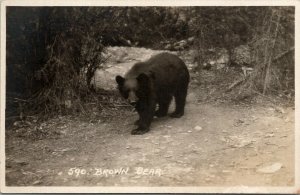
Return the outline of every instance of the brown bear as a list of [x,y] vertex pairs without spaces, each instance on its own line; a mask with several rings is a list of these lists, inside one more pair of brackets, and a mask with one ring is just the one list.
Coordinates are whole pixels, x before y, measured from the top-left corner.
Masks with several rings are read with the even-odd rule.
[[[135,135],[139,134],[143,134],[149,131],[149,128],[154,116],[162,117],[167,115],[169,106],[173,95],[175,99],[176,108],[174,112],[169,116],[178,118],[184,115],[184,110],[190,76],[186,65],[180,58],[173,54],[169,53],[161,53],[152,57],[148,61],[136,63],[125,75],[124,78],[118,75],[115,79],[118,85],[118,88],[122,96],[129,101],[129,103],[135,107],[139,115],[139,120],[135,123],[139,128],[132,130],[131,134]],[[157,103],[159,105],[159,109],[155,111]]]

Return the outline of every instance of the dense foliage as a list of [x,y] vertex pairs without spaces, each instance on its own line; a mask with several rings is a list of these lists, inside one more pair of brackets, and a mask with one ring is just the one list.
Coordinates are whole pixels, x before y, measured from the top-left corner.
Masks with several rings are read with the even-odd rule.
[[234,48],[241,45],[248,45],[251,49],[251,65],[255,70],[251,77],[246,81],[247,85],[256,90],[263,93],[276,90],[293,90],[294,70],[294,7],[288,7],[8,7],[7,12],[7,100],[13,104],[20,98],[29,105],[44,111],[59,110],[78,108],[74,102],[81,102],[93,89],[90,83],[96,69],[100,67],[105,60],[102,54],[105,47],[118,45],[147,47],[164,49],[166,43],[172,43],[192,37],[196,39],[187,48],[196,48],[198,52],[196,57],[200,70],[210,48],[226,48],[229,54],[229,65],[234,65],[231,59]]

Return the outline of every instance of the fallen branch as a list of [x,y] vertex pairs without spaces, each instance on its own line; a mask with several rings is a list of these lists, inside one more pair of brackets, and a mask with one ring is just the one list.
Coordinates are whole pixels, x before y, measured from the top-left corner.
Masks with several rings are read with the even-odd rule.
[[290,48],[286,51],[278,55],[272,60],[273,62],[278,60],[286,55],[291,52],[295,50],[295,47],[292,47]]
[[113,104],[114,107],[133,107],[131,105],[121,104],[117,105],[119,104]]
[[235,87],[242,83],[244,80],[245,82],[245,78],[242,78],[238,80],[231,84],[226,91],[227,92],[231,90]]
[[18,98],[14,98],[15,102],[28,102],[28,100],[26,100]]

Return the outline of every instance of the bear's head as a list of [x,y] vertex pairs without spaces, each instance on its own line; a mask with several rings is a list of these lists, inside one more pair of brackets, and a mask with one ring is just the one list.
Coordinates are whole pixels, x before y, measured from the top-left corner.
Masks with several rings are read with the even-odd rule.
[[144,73],[140,73],[136,78],[124,78],[121,76],[116,76],[115,79],[118,85],[118,88],[121,94],[131,105],[135,106],[137,103],[139,101],[147,99],[147,97],[149,97],[151,85],[151,77]]

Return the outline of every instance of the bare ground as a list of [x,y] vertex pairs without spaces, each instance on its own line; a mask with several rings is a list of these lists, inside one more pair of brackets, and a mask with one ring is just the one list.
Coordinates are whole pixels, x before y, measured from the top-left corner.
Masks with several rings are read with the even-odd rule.
[[[294,185],[294,137],[294,108],[289,106],[279,107],[266,103],[242,104],[221,103],[198,101],[205,96],[194,87],[190,87],[185,114],[182,118],[176,119],[166,117],[154,120],[151,127],[151,131],[144,135],[134,136],[129,133],[134,127],[133,123],[138,115],[128,109],[115,109],[109,120],[102,119],[89,121],[75,117],[61,116],[49,120],[39,125],[35,131],[40,132],[47,132],[51,135],[36,139],[32,139],[17,130],[6,130],[6,185],[11,186],[235,186],[239,185],[256,186],[289,186]],[[175,108],[172,104],[170,112]]]
[[[48,131],[57,131],[58,136],[53,136],[53,139],[32,140],[14,136],[7,136],[6,142],[7,160],[6,181],[9,186],[25,186],[29,185],[52,186],[188,186],[231,186],[236,185],[259,186],[263,185],[280,186],[294,185],[294,109],[285,107],[283,114],[271,107],[253,106],[249,107],[243,106],[203,104],[192,102],[195,95],[191,94],[186,109],[186,114],[180,119],[165,118],[155,119],[149,133],[139,136],[130,136],[130,130],[134,127],[133,123],[137,115],[127,110],[122,117],[114,118],[109,122],[97,122],[91,123],[65,117],[50,120],[47,125],[52,127]],[[117,169],[122,167],[125,169],[129,168],[128,172],[121,174],[105,173],[104,169]],[[279,162],[282,166],[267,173],[257,171],[261,168],[274,165]],[[150,171],[145,170],[144,175],[136,171],[139,166]],[[70,168],[77,168],[79,169],[71,175]]]

